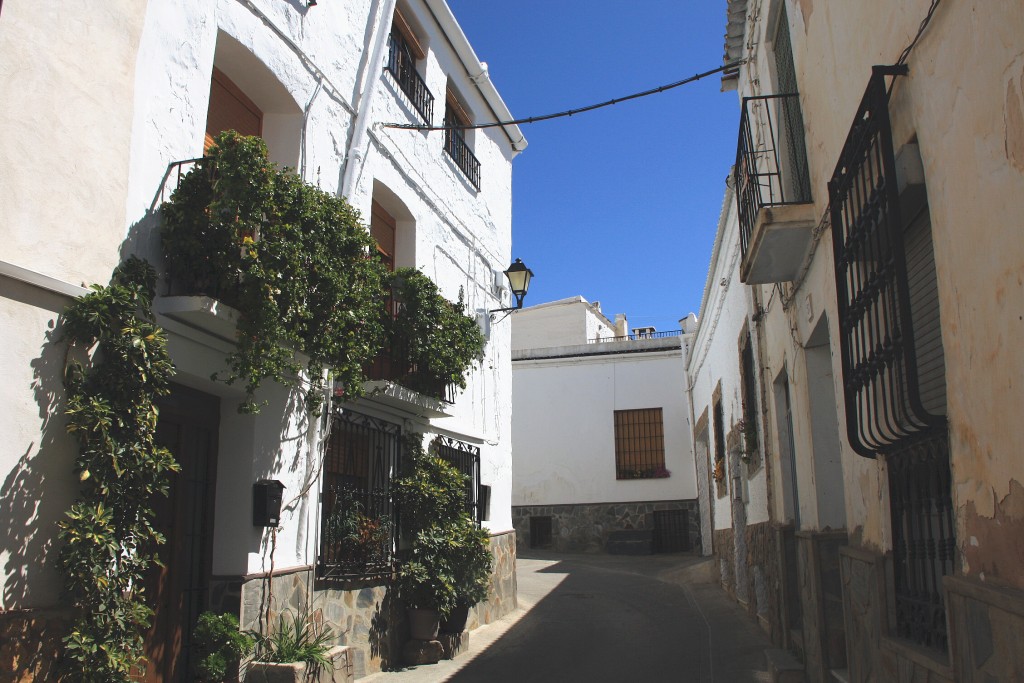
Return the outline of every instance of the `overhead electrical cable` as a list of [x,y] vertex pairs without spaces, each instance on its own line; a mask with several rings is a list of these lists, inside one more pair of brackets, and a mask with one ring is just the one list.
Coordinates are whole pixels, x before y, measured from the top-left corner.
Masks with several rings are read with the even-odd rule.
[[383,124],[383,127],[424,131],[480,129],[513,125],[524,125],[563,117],[567,117],[635,99],[667,91],[680,86],[697,81],[708,76],[740,66],[746,60],[736,60],[712,70],[706,71],[676,82],[671,83],[647,90],[595,104],[551,114],[529,117],[506,121],[492,122],[468,125],[446,126],[435,126],[397,123]]

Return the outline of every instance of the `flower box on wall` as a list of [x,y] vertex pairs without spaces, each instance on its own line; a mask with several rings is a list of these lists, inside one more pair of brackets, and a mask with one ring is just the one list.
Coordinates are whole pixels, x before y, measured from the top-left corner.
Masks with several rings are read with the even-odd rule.
[[353,669],[349,646],[335,646],[328,653],[328,657],[332,663],[331,668],[324,668],[314,677],[307,673],[307,664],[302,662],[288,663],[250,662],[247,668],[245,683],[351,683],[353,679]]

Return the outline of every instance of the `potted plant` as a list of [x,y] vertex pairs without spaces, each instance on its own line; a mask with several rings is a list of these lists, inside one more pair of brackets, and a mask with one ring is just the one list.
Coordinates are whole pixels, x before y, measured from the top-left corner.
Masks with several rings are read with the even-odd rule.
[[451,560],[452,533],[450,525],[435,524],[418,531],[406,558],[398,572],[398,594],[406,606],[410,627],[411,639],[428,641],[436,639],[441,620],[449,615],[456,604],[457,598],[454,573]]
[[297,683],[314,681],[318,683],[337,683],[350,680],[348,660],[348,648],[330,645],[335,636],[330,629],[319,624],[307,614],[292,615],[282,613],[279,617],[276,627],[267,634],[252,634],[255,638],[255,650],[246,672],[245,683]]
[[200,615],[193,633],[193,643],[198,655],[194,673],[197,680],[212,683],[225,681],[229,674],[236,675],[240,660],[251,653],[255,645],[255,639],[249,634],[240,632],[238,619],[229,614],[217,615],[210,612],[205,612]]
[[465,630],[469,609],[488,598],[493,560],[489,547],[489,535],[485,529],[480,528],[464,511],[460,518],[451,524],[451,555],[449,560],[455,587],[456,605],[441,624],[441,630],[448,633],[461,633]]

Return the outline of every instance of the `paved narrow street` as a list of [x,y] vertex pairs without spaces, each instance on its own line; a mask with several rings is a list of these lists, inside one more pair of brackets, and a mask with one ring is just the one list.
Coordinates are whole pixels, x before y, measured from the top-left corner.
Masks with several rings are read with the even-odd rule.
[[697,683],[767,681],[763,653],[771,641],[717,585],[706,580],[711,561],[683,555],[625,556],[536,554],[518,559],[520,611],[471,633],[471,651],[454,661],[373,675],[363,681],[409,683],[432,681],[519,683],[610,681],[681,681]]

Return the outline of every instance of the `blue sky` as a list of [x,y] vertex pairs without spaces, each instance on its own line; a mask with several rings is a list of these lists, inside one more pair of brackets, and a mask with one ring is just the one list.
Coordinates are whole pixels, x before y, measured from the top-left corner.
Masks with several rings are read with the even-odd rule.
[[[716,75],[673,90],[576,116],[522,126],[530,147],[513,161],[513,255],[528,264],[536,275],[525,304],[532,305],[576,295],[601,303],[604,314],[626,313],[631,326],[655,325],[659,330],[678,329],[678,320],[691,311],[698,312],[728,171],[735,155],[739,108],[735,92],[720,93],[720,77]],[[447,0],[480,59],[488,63],[492,80],[515,117],[541,115],[592,104],[679,80],[722,65],[726,13],[726,0],[516,0]]]

